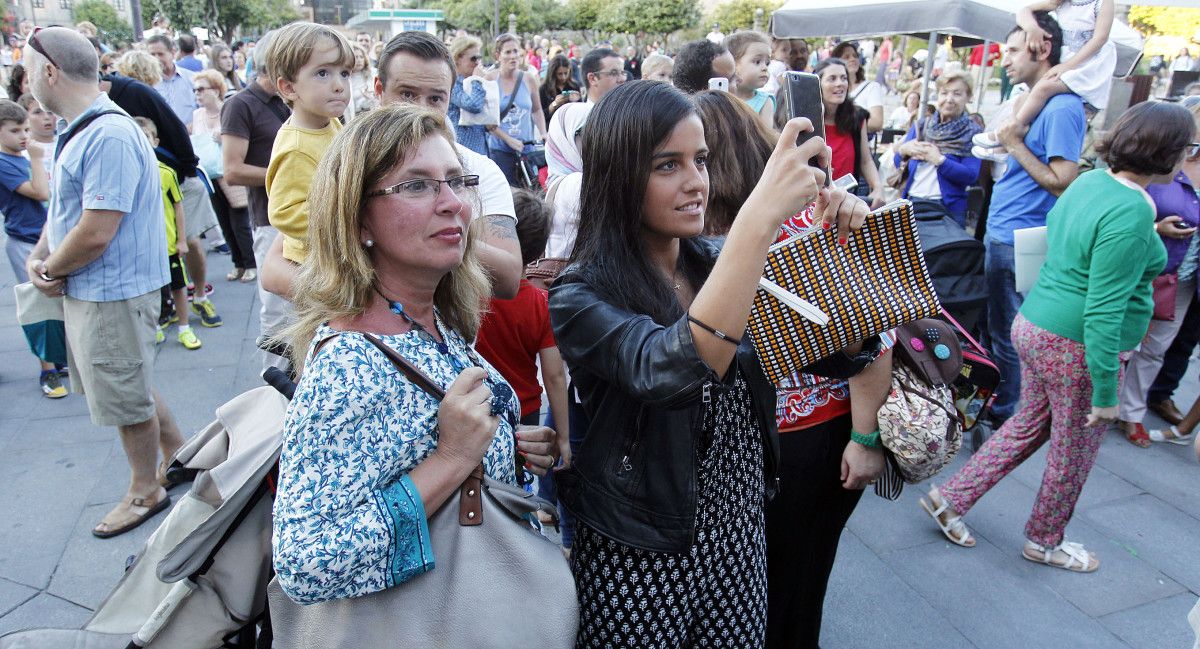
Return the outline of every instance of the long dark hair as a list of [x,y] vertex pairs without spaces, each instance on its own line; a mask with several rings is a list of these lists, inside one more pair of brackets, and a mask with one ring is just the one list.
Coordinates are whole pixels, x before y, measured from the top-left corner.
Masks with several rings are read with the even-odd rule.
[[557,70],[564,68],[570,69],[570,61],[565,55],[559,54],[552,58],[547,65],[545,77],[541,86],[542,94],[552,98],[564,90],[570,89],[575,90],[579,90],[569,74],[565,87],[561,88],[557,87]]
[[[588,116],[582,139],[583,179],[580,200],[580,225],[570,262],[578,264],[592,285],[606,302],[634,312],[648,315],[657,322],[664,325],[676,321],[684,312],[672,288],[650,260],[643,242],[643,206],[648,180],[653,168],[652,154],[681,121],[698,113],[689,97],[668,84],[645,80],[626,83],[607,93]],[[680,245],[679,269],[697,289],[707,277],[712,266],[695,247]]]
[[[846,98],[836,109],[833,122],[839,130],[848,135],[854,136],[858,135],[858,123],[857,108],[849,92],[850,87],[848,84]],[[819,77],[823,77],[823,70],[833,66],[840,66],[849,73],[846,64],[842,59],[832,57],[824,60],[816,66],[813,73]]]
[[706,142],[709,147],[710,192],[708,205],[705,211],[705,234],[722,235],[729,231],[738,212],[757,184],[778,140],[778,135],[763,124],[761,120],[746,103],[728,93],[720,91],[705,91],[695,94],[693,99],[703,123]]

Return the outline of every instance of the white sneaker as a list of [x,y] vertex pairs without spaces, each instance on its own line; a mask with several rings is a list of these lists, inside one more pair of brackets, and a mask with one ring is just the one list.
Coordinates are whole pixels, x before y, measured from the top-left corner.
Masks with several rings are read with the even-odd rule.
[[999,163],[1007,162],[1009,156],[1006,150],[994,148],[987,148],[979,146],[973,146],[971,150],[972,156],[982,160],[988,160]]

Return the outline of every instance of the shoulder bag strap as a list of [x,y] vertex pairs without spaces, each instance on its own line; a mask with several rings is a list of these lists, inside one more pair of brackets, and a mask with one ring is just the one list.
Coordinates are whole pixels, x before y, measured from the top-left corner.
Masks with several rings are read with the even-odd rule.
[[425,391],[436,400],[440,402],[445,397],[445,392],[426,374],[390,347],[373,335],[368,333],[362,333],[365,339],[379,349],[394,365],[397,369],[416,385]]
[[109,109],[97,112],[85,117],[64,133],[58,140],[54,154],[54,159],[57,159],[68,142],[81,132],[95,120],[103,116],[112,114],[121,115],[125,115],[122,111]]
[[[503,108],[500,114],[500,121],[503,121],[505,117],[514,105],[516,97],[521,87],[524,86],[525,80],[524,72],[520,72],[515,86],[506,104]],[[498,75],[497,79],[498,87],[499,85],[500,79]]]

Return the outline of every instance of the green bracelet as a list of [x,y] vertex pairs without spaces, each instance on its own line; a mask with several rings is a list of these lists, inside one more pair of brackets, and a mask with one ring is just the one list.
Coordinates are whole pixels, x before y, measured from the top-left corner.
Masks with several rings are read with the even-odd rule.
[[883,448],[880,432],[878,429],[869,434],[863,434],[851,429],[851,441],[862,445],[868,448],[879,449]]

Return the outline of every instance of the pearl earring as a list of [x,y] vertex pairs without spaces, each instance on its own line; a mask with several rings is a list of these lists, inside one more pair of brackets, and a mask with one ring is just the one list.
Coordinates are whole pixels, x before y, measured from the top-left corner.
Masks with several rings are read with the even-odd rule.
[[367,239],[364,243],[365,248],[370,248],[374,246],[374,241],[370,239]]

